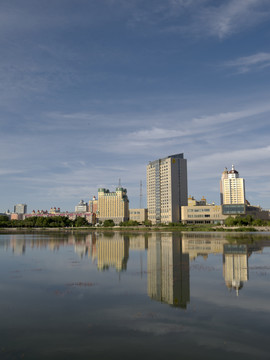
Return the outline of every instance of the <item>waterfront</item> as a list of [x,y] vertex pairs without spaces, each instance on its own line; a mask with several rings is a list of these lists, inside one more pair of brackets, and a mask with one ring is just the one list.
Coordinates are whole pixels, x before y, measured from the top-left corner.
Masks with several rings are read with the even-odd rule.
[[203,356],[209,359],[255,359],[269,359],[270,293],[270,234],[178,233],[165,233],[130,234],[117,232],[95,233],[39,233],[34,234],[0,234],[0,274],[1,279],[0,318],[0,359],[89,359],[117,358],[122,355],[129,359],[151,356],[157,359],[172,356],[181,356],[187,359],[196,359]]

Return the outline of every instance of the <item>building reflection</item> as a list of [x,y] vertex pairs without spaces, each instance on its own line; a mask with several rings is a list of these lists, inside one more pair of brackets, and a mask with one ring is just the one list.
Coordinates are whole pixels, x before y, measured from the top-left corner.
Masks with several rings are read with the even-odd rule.
[[127,264],[129,256],[129,236],[121,236],[118,234],[114,234],[112,237],[104,236],[98,238],[97,243],[97,266],[99,270],[105,270],[111,267],[115,268],[118,271],[122,271],[127,269]]
[[[243,288],[244,283],[248,281],[248,257],[254,252],[262,252],[262,247],[260,243],[254,244],[236,244],[228,243],[227,237],[222,234],[215,234],[215,238],[211,235],[207,233],[203,234],[191,234],[187,233],[182,235],[183,248],[183,252],[189,254],[189,259],[192,261],[201,256],[206,260],[210,254],[223,254],[223,276],[226,286],[230,291],[235,290],[237,297],[239,294],[239,290]],[[269,244],[265,243],[268,247]]]
[[183,254],[182,249],[182,242],[178,235],[170,234],[165,234],[155,233],[148,241],[148,251],[147,255],[148,271],[148,296],[157,301],[164,302],[177,307],[186,308],[190,300],[189,262],[189,258],[188,254]]
[[118,272],[126,270],[131,251],[139,251],[141,279],[145,273],[143,267],[143,254],[147,249],[147,293],[151,299],[185,309],[190,301],[190,267],[200,256],[206,260],[210,254],[217,255],[222,255],[223,267],[223,276],[225,284],[230,291],[235,291],[237,295],[249,278],[248,260],[252,253],[261,252],[263,248],[270,245],[268,239],[244,236],[243,239],[249,242],[244,244],[238,241],[240,237],[218,233],[214,235],[207,233],[184,233],[180,235],[175,233],[159,233],[159,232],[124,235],[118,232],[94,232],[86,233],[69,232],[65,233],[15,234],[10,236],[0,243],[0,250],[8,251],[9,248],[14,255],[23,255],[27,252],[27,248],[47,249],[54,252],[64,247],[71,247],[80,259],[89,258],[99,271],[103,271],[112,268]]
[[234,289],[238,297],[239,291],[243,286],[244,282],[248,281],[248,245],[226,244],[224,245],[223,262],[223,275],[227,288],[230,290]]

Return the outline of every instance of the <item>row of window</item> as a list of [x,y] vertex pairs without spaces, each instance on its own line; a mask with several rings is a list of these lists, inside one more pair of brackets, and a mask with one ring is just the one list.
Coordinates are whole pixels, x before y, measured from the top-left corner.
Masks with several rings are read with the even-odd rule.
[[210,209],[206,208],[202,209],[188,209],[188,212],[210,212]]
[[210,215],[206,214],[201,214],[203,215],[197,214],[199,215],[188,215],[188,218],[203,218],[210,217]]

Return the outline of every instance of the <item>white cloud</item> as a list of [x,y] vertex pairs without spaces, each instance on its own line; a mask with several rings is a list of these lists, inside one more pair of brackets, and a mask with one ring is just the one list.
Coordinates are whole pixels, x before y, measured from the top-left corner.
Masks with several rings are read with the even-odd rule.
[[198,36],[214,36],[223,39],[234,34],[255,26],[269,19],[270,15],[270,5],[268,0],[231,0],[218,2],[210,0],[185,1],[183,0],[163,0],[162,2],[157,1],[149,8],[141,5],[141,1],[137,1],[133,2],[133,20],[128,22],[133,26],[137,23],[143,23],[152,26],[158,26],[160,31],[171,31],[186,34],[192,34]]
[[240,73],[245,73],[249,72],[253,70],[263,69],[266,67],[270,66],[270,53],[266,53],[262,52],[260,53],[254,54],[249,56],[243,57],[230,61],[224,63],[224,66],[234,68]]
[[212,35],[217,36],[222,39],[244,29],[257,25],[259,23],[268,19],[270,15],[269,3],[264,0],[232,0],[223,2],[220,6],[211,6],[204,8],[198,17],[200,21],[200,25],[205,25],[205,31]]

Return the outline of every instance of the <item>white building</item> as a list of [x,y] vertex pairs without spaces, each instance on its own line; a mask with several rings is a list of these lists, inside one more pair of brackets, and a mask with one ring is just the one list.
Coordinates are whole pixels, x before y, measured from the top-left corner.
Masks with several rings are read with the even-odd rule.
[[76,207],[75,205],[75,212],[86,212],[88,211],[88,207],[87,203],[86,203],[82,200],[81,199],[79,203]]
[[239,177],[239,174],[237,170],[235,170],[234,165],[232,165],[232,169],[228,172],[226,167],[224,171],[223,171],[220,183],[220,191],[221,205],[226,204],[224,205],[235,204],[245,204],[245,181],[244,179]]
[[27,212],[27,205],[25,204],[16,204],[14,207],[14,213],[19,214],[26,214]]

